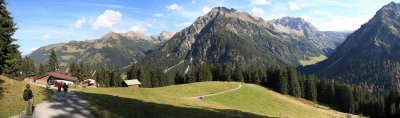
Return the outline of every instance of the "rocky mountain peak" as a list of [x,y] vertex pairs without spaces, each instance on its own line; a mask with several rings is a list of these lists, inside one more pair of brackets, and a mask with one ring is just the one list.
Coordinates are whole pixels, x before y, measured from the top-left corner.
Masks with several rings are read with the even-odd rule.
[[100,39],[118,39],[119,35],[119,34],[111,31],[109,32]]
[[280,19],[276,19],[269,21],[269,22],[274,29],[281,32],[284,32],[297,35],[298,36],[304,36],[310,38],[315,38],[316,31],[317,33],[318,31],[319,30],[310,23],[301,18],[289,17],[284,17]]
[[237,10],[232,8],[230,9],[229,9],[225,7],[215,7],[209,12],[212,13],[233,13],[237,12]]
[[158,37],[159,41],[162,42],[166,42],[167,41],[175,35],[175,32],[173,32],[163,31],[163,33],[162,31]]
[[271,20],[270,23],[272,23],[274,25],[279,25],[290,28],[290,29],[299,30],[317,31],[319,30],[310,23],[299,17],[295,18],[297,17],[284,17],[280,19]]
[[125,33],[120,33],[122,36],[129,37],[133,39],[147,39],[148,37],[142,33],[141,32],[133,31],[129,31]]

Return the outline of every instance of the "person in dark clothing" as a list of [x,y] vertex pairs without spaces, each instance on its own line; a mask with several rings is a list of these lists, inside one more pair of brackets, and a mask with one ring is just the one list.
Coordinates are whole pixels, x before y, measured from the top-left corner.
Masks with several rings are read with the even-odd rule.
[[65,82],[63,86],[64,94],[66,95],[68,91],[68,86]]
[[26,89],[24,90],[23,97],[26,102],[26,114],[28,115],[32,115],[33,111],[33,101],[32,97],[33,99],[33,94],[30,88],[30,86],[28,83],[26,86]]

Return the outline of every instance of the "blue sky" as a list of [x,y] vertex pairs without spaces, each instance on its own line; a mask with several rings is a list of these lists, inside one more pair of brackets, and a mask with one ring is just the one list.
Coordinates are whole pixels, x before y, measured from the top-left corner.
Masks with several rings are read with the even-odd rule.
[[[63,42],[68,42],[74,40],[87,40],[99,38],[110,31],[117,32],[137,31],[145,33],[147,35],[155,35],[165,30],[174,32],[179,31],[189,25],[198,17],[206,13],[212,8],[218,6],[222,6],[230,8],[234,8],[240,11],[244,11],[261,17],[266,20],[280,18],[284,16],[301,17],[310,22],[320,30],[325,31],[332,31],[355,30],[362,24],[368,21],[383,5],[388,4],[391,0],[7,0],[7,9],[11,12],[15,22],[19,28],[16,32],[13,37],[19,40],[16,42],[21,46],[20,50],[25,55],[41,46]],[[400,0],[395,1],[397,4]]]

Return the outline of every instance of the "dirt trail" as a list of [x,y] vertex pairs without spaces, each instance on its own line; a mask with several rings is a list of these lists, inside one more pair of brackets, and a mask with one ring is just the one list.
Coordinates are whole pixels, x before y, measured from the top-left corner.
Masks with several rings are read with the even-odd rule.
[[198,96],[190,97],[182,98],[185,99],[193,100],[200,99],[204,99],[202,98],[206,97],[222,94],[228,92],[237,90],[241,88],[242,86],[242,84],[236,84],[239,86],[236,88],[232,89],[216,93],[214,93]]
[[[88,103],[75,93],[73,92],[69,92],[67,96],[65,96],[62,94],[57,94],[57,92],[55,92],[55,94],[49,99],[37,105],[36,106],[34,113],[32,116],[23,115],[11,117],[14,118],[93,118],[93,117],[87,107]],[[53,91],[56,91],[55,88],[52,88]]]

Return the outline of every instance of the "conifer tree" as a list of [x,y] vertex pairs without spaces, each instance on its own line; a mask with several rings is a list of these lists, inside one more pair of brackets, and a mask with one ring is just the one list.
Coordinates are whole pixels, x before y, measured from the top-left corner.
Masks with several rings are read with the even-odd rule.
[[11,13],[7,10],[5,0],[0,0],[0,25],[1,23],[0,29],[1,27],[0,34],[0,74],[2,75],[6,74],[11,75],[18,75],[20,71],[20,67],[19,65],[21,61],[21,55],[19,51],[18,50],[19,45],[15,44],[16,39],[12,38],[12,36],[15,32],[18,29],[14,26],[17,25],[13,22],[13,18],[11,17]]
[[285,72],[279,72],[278,83],[278,92],[282,94],[288,94],[288,80]]
[[207,63],[203,63],[205,64],[202,64],[198,70],[197,77],[199,82],[204,81],[211,81],[212,79],[212,74],[208,64]]
[[23,75],[23,78],[33,75],[35,75],[37,72],[36,68],[33,61],[30,57],[25,57],[22,61],[21,68],[22,66],[21,70]]
[[138,67],[137,73],[138,79],[141,83],[141,86],[144,87],[152,87],[151,83],[151,79],[150,78],[147,74],[144,67],[141,65]]
[[138,78],[137,73],[137,69],[138,69],[136,64],[132,64],[128,71],[127,72],[127,79],[137,79]]
[[38,74],[45,74],[47,71],[46,67],[45,66],[44,67],[42,63],[41,65],[40,63],[39,68]]
[[232,79],[235,81],[242,82],[244,82],[243,68],[238,64],[236,64],[235,67],[235,71],[234,71]]
[[296,72],[295,68],[291,67],[293,68],[288,68],[288,79],[289,87],[288,85],[289,90],[289,94],[296,97],[300,97],[301,95],[300,86],[299,84],[297,70]]
[[174,78],[174,83],[177,84],[182,84],[186,81],[184,81],[184,77],[178,72],[180,71],[176,71]]
[[221,77],[222,81],[231,81],[232,79],[231,80],[232,74],[232,68],[230,64],[228,63],[224,63],[223,66],[222,75],[222,79]]
[[49,59],[48,66],[49,64],[49,69],[50,71],[54,71],[60,68],[59,67],[57,56],[54,49],[51,49],[50,58]]
[[315,76],[309,75],[307,79],[306,85],[305,96],[306,99],[316,102],[317,100],[317,96],[316,83]]

